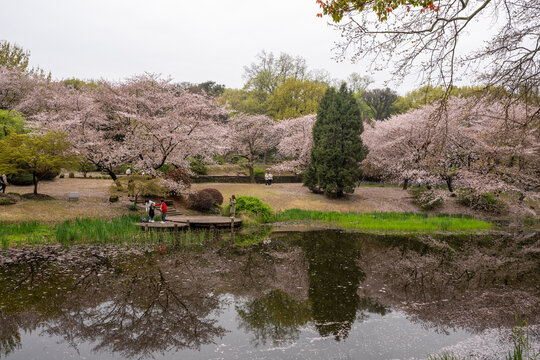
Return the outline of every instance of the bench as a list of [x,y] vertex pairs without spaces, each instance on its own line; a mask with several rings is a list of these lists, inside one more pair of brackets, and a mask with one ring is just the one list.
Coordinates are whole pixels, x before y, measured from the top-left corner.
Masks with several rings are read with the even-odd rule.
[[79,197],[79,193],[77,192],[70,192],[68,196],[68,200],[69,200],[72,201],[70,200],[78,201]]

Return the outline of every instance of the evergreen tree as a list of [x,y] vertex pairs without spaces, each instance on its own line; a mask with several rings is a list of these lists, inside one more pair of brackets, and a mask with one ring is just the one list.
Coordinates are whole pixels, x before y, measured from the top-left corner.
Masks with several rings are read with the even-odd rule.
[[304,183],[312,192],[323,192],[326,196],[341,197],[345,193],[353,193],[361,174],[359,164],[365,157],[367,150],[364,146],[360,137],[363,130],[361,111],[356,100],[344,83],[339,90],[329,88],[321,101],[318,109],[317,118],[313,128],[313,145],[311,153],[311,162],[304,176]]

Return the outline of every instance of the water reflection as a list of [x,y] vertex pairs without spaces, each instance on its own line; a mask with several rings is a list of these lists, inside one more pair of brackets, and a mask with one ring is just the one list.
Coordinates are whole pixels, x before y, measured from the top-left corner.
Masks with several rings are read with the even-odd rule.
[[310,236],[301,243],[309,264],[308,268],[309,284],[308,296],[312,306],[313,320],[321,336],[332,336],[338,341],[348,336],[350,329],[356,318],[356,314],[359,308],[360,297],[357,292],[360,281],[365,280],[365,274],[356,262],[360,257],[360,251],[355,243],[343,236],[337,232],[330,232],[325,234],[321,234],[317,237]]
[[[185,251],[124,254],[120,251],[109,252],[90,248],[17,250],[18,254],[0,253],[0,257],[14,257],[16,261],[5,261],[0,268],[0,357],[15,354],[26,346],[20,334],[36,332],[65,342],[75,348],[90,343],[95,353],[113,353],[122,358],[148,358],[183,351],[205,349],[206,345],[219,343],[233,335],[256,348],[306,342],[305,335],[313,329],[321,338],[341,344],[347,339],[358,345],[364,342],[353,330],[368,319],[383,317],[393,310],[404,312],[409,318],[444,334],[456,326],[472,331],[512,326],[515,313],[527,318],[530,324],[538,324],[538,260],[530,250],[535,240],[529,240],[525,247],[505,240],[492,240],[482,245],[461,239],[457,250],[435,239],[417,240],[400,237],[361,236],[334,231],[270,235],[266,229],[259,231],[270,242],[253,241],[257,246],[237,247],[215,245],[203,251]],[[494,246],[505,246],[505,256],[493,251]],[[225,313],[233,309],[236,313],[231,321]]]

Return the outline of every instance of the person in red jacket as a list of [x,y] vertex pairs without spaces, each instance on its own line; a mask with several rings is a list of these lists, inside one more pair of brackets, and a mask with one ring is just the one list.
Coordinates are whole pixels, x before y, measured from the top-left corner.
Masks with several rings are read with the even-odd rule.
[[156,204],[155,203],[155,207],[157,207],[159,206],[162,213],[162,219],[161,223],[163,223],[166,221],[167,207],[164,199],[161,199],[160,203]]

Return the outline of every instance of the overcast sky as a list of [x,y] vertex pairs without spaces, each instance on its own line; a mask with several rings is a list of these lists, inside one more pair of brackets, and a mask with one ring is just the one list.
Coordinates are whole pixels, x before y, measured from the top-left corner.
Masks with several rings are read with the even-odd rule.
[[[256,54],[262,50],[278,54],[282,52],[305,58],[310,69],[326,69],[335,78],[345,79],[352,71],[367,75],[364,64],[352,64],[348,61],[338,63],[334,59],[334,42],[340,40],[340,34],[327,25],[327,20],[315,17],[320,10],[314,0],[97,0],[0,0],[1,17],[0,26],[0,39],[16,43],[31,52],[31,63],[52,72],[54,78],[105,78],[111,80],[119,80],[137,73],[151,72],[173,77],[175,81],[199,83],[209,80],[234,88],[243,87],[243,66],[255,61]],[[392,86],[402,94],[418,85],[412,79],[399,86]],[[384,75],[374,74],[375,83],[372,87],[383,86]]]

